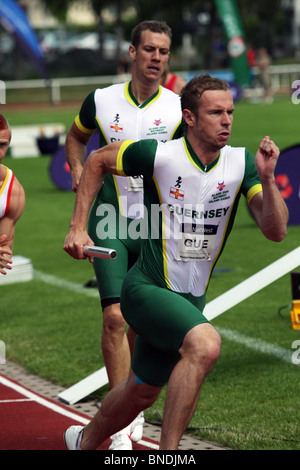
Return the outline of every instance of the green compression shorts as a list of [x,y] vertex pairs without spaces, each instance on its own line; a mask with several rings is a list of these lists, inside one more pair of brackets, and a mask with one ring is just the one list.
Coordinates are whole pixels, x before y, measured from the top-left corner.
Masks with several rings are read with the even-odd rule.
[[96,215],[100,212],[98,209],[100,201],[96,201],[92,208],[90,215],[88,229],[89,234],[95,245],[116,250],[117,254],[116,258],[112,260],[108,259],[94,258],[93,265],[101,299],[102,308],[112,303],[120,302],[120,298],[123,281],[128,271],[133,265],[137,259],[141,248],[142,238],[132,239],[128,236],[128,228],[132,220],[118,215],[112,205],[101,204],[101,215]]
[[166,384],[172,371],[180,357],[179,352],[183,340],[188,331],[198,324],[208,322],[202,312],[205,305],[205,295],[199,298],[177,293],[157,285],[143,273],[136,264],[127,275],[123,285],[121,300],[121,309],[126,321],[137,334],[132,365],[132,369],[139,379],[150,385],[162,387]]

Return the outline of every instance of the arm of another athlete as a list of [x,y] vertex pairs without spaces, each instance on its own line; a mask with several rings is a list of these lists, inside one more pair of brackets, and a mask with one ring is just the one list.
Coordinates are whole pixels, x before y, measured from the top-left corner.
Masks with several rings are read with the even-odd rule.
[[5,269],[11,269],[11,260],[15,231],[15,227],[17,222],[21,216],[23,212],[25,205],[25,193],[23,187],[15,177],[13,185],[10,201],[9,209],[7,213],[0,221],[0,274],[6,274]]
[[91,92],[85,99],[82,105],[79,113],[72,125],[66,137],[65,150],[66,158],[70,168],[72,180],[72,189],[75,193],[77,190],[87,152],[87,145],[91,136],[96,129],[95,114],[96,114],[94,96],[94,92]]
[[69,254],[76,259],[85,259],[84,245],[95,245],[88,235],[86,228],[88,216],[90,209],[95,197],[99,190],[103,182],[104,177],[107,173],[118,174],[117,167],[117,159],[119,150],[123,142],[117,141],[90,154],[86,161],[80,180],[77,191],[73,213],[70,224],[70,228],[64,244],[64,250]]
[[80,130],[74,121],[66,137],[65,150],[66,155],[66,159],[69,165],[71,173],[72,181],[72,189],[75,193],[78,187],[79,181],[82,173],[84,160],[85,160],[87,151],[87,144],[91,136],[91,134],[86,133]]
[[261,142],[260,146],[256,154],[255,162],[262,185],[262,192],[257,193],[252,199],[249,207],[251,212],[255,218],[263,234],[270,240],[278,242],[284,239],[287,232],[288,214],[288,210],[275,182],[274,172],[279,155],[279,149],[269,137],[265,137]]

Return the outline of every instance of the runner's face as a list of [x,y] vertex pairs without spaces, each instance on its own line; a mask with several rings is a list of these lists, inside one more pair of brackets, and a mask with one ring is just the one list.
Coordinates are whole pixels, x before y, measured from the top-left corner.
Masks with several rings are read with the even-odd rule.
[[136,68],[140,75],[150,80],[159,80],[166,67],[166,65],[169,59],[170,51],[170,39],[166,34],[156,33],[147,30],[142,32],[141,41],[137,49],[131,45],[130,48],[131,57],[135,63]]
[[0,131],[0,164],[1,164],[4,158],[8,148],[10,141],[11,134],[9,129],[3,129],[1,130]]
[[198,139],[212,148],[219,149],[223,148],[227,144],[230,137],[232,127],[234,107],[232,96],[229,90],[206,90],[203,94],[200,100],[198,111],[198,116],[195,121],[195,129]]

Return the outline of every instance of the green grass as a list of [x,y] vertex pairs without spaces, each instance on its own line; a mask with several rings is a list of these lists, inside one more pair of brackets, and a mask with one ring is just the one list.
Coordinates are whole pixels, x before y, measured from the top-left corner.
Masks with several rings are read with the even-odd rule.
[[[204,439],[214,441],[234,449],[300,449],[299,412],[299,367],[254,350],[223,337],[220,358],[204,385],[196,412],[190,424],[189,431]],[[30,282],[1,286],[1,310],[0,338],[6,343],[7,357],[22,365],[29,371],[68,387],[104,365],[100,347],[102,322],[99,300],[36,280]],[[67,233],[75,194],[58,190],[51,181],[48,171],[51,157],[38,158],[16,159],[7,158],[5,163],[14,170],[26,190],[26,208],[17,228],[14,253],[31,258],[35,269],[65,280],[82,285],[94,275],[89,262],[72,260],[62,249],[64,238]],[[208,293],[208,302],[295,248],[299,245],[299,226],[289,226],[287,238],[279,245],[265,240],[255,224],[242,199],[233,231],[213,277]],[[213,323],[216,327],[230,329],[253,339],[269,343],[293,352],[291,345],[294,340],[300,340],[300,331],[290,328],[290,308],[283,309],[281,316],[278,311],[292,302],[290,274],[285,276],[215,319]],[[283,98],[270,105],[240,103],[236,105],[234,128],[230,145],[245,145],[254,153],[263,135],[270,135],[282,149],[299,142],[298,121],[299,109],[287,98]],[[13,125],[24,123],[62,122],[69,127],[78,109],[70,107],[63,109],[53,108],[3,112]],[[147,412],[148,418],[157,421],[162,417],[165,394],[164,390],[152,409]],[[97,393],[101,397],[108,391],[106,387]]]

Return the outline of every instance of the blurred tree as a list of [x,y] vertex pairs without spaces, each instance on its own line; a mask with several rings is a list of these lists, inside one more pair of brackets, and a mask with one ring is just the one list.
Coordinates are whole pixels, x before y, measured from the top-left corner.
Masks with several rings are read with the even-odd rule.
[[42,0],[42,1],[47,9],[53,14],[53,16],[61,22],[64,23],[66,22],[67,12],[67,11],[69,7],[74,1],[75,0]]
[[99,37],[100,51],[102,51],[103,43],[104,26],[103,22],[102,13],[104,9],[110,7],[114,6],[116,9],[116,16],[115,33],[117,37],[117,45],[116,56],[117,60],[120,60],[120,44],[124,36],[122,21],[122,12],[128,5],[128,0],[115,0],[111,1],[105,0],[90,0],[91,5],[98,19],[98,29]]
[[[90,6],[91,6],[98,20],[98,29],[100,49],[100,54],[103,46],[104,27],[102,13],[105,8],[116,8],[116,22],[114,27],[118,42],[116,55],[118,59],[120,52],[120,43],[123,38],[122,13],[127,6],[133,3],[128,0],[81,0],[81,3],[85,3]],[[69,7],[77,1],[75,0],[42,0],[47,8],[56,18],[62,22],[66,22],[67,12]]]
[[258,0],[252,0],[250,3],[249,0],[236,0],[242,18],[248,41],[256,48],[264,46],[268,48],[270,52],[272,52],[277,37],[283,33],[284,25],[286,21],[285,16],[285,12],[282,8],[282,0],[266,0],[262,1]]
[[[205,35],[207,42],[207,52],[211,51],[211,44],[215,30],[219,31],[220,22],[218,17],[215,13],[214,0],[189,0],[189,2],[182,2],[182,0],[101,0],[81,0],[91,5],[98,18],[100,43],[102,43],[104,28],[102,14],[104,9],[113,7],[116,12],[115,32],[121,42],[124,35],[124,27],[128,39],[131,28],[140,21],[154,19],[167,21],[173,32],[173,48],[182,44],[182,35],[192,28],[192,32],[195,41],[201,34],[201,28],[197,20],[199,12],[208,12],[210,16],[210,24],[206,31]],[[286,34],[285,28],[286,24],[285,11],[281,8],[283,0],[251,0],[235,0],[241,16],[247,39],[254,47],[265,46],[271,51],[278,36]],[[51,13],[61,21],[65,21],[67,8],[77,0],[42,0]],[[134,6],[136,10],[136,18],[132,20],[132,24],[125,25],[122,14],[128,6]],[[190,20],[186,21],[188,16]]]
[[[187,7],[185,3],[180,0],[164,0],[163,2],[160,0],[152,0],[151,2],[148,0],[135,0],[135,5],[137,13],[137,23],[146,20],[152,20],[165,21],[172,28],[173,36],[172,44],[175,47],[181,44],[181,38],[184,31],[184,19],[185,15],[184,13]],[[199,0],[191,0],[189,3],[188,8],[192,7],[195,2],[199,4]]]

